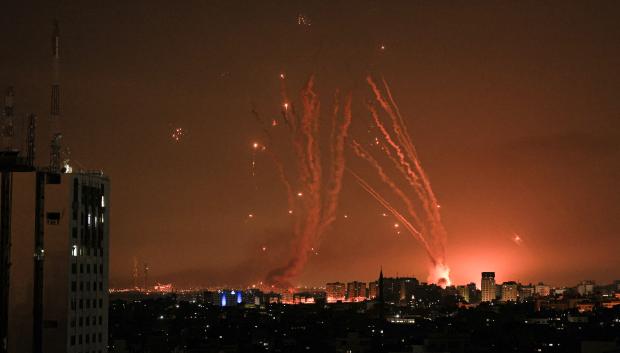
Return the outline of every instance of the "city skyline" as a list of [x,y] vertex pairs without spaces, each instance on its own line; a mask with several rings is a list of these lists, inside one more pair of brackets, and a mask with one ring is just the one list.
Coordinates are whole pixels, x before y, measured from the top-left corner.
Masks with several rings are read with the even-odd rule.
[[[619,277],[620,260],[610,249],[620,248],[620,206],[617,184],[620,168],[619,48],[615,43],[620,31],[615,23],[620,6],[613,2],[542,5],[537,3],[469,5],[402,3],[381,7],[372,2],[324,4],[270,1],[257,4],[225,3],[195,3],[173,8],[168,3],[95,5],[72,2],[35,8],[12,2],[0,16],[0,28],[4,34],[0,84],[15,87],[16,116],[23,117],[32,112],[44,117],[49,107],[49,33],[54,17],[59,19],[62,36],[62,127],[73,165],[81,169],[102,168],[114,182],[110,248],[110,286],[121,287],[132,283],[133,258],[149,265],[149,280],[188,286],[231,282],[251,284],[262,280],[289,255],[291,238],[285,194],[268,154],[255,151],[254,143],[267,144],[252,114],[253,109],[269,119],[280,116],[282,101],[280,94],[281,75],[285,75],[290,95],[295,101],[309,76],[314,73],[323,111],[327,115],[335,89],[352,93],[353,133],[362,137],[369,115],[363,104],[372,95],[364,81],[368,73],[387,79],[440,204],[447,237],[446,258],[453,284],[479,283],[482,271],[495,271],[497,283],[511,281],[572,286],[586,279],[608,284]],[[376,277],[377,268],[426,281],[429,263],[421,245],[403,230],[394,230],[395,219],[361,189],[351,175],[345,174],[336,219],[294,284],[323,284],[340,279],[367,281]],[[347,150],[349,167],[371,176],[370,168]],[[42,136],[51,128],[41,119]],[[49,158],[43,145],[38,156]]]

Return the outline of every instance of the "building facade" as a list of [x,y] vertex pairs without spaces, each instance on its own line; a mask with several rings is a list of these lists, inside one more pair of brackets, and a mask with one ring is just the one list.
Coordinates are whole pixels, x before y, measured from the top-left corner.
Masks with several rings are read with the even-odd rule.
[[536,285],[535,284],[534,289],[536,296],[542,297],[546,297],[550,295],[551,293],[551,287],[542,283],[540,283]]
[[501,300],[504,302],[516,302],[518,299],[518,286],[516,282],[512,281],[508,282],[504,282],[501,286]]
[[582,296],[586,296],[590,295],[594,293],[595,283],[594,281],[590,280],[584,280],[579,283],[576,288],[577,293]]
[[347,289],[346,300],[356,302],[367,300],[367,294],[366,283],[355,281],[347,283]]
[[[110,190],[109,179],[99,172],[88,173],[53,174],[38,172],[45,176],[42,221],[45,244],[35,250],[35,259],[42,260],[43,281],[42,296],[42,345],[47,352],[107,352],[108,333],[109,194]],[[33,290],[35,280],[33,258],[35,223],[36,195],[35,184],[37,172],[14,174],[13,231],[12,274],[10,292],[8,351],[18,353],[32,350],[32,343],[35,335],[33,313],[35,305]]]
[[378,295],[378,281],[368,282],[368,298],[372,300],[373,299],[375,299]]
[[469,289],[467,286],[463,285],[458,285],[457,288],[457,292],[459,296],[463,298],[464,301],[469,303],[470,301],[470,294]]
[[345,301],[346,297],[346,284],[338,282],[332,283],[326,283],[326,301],[329,303],[335,303],[339,301]]
[[481,291],[482,296],[481,301],[484,302],[490,302],[496,299],[496,294],[495,273],[493,272],[482,272],[481,283]]

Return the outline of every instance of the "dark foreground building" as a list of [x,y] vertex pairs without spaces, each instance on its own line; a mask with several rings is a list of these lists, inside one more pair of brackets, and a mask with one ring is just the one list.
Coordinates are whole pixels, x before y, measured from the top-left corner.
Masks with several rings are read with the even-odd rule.
[[[108,178],[99,172],[81,172],[68,174],[28,173],[13,173],[11,272],[8,319],[8,353],[32,352],[39,333],[44,352],[81,352],[98,353],[107,352],[108,320],[109,197],[110,187]],[[35,246],[36,183],[37,175],[44,178],[44,192],[42,229],[45,242]],[[41,264],[42,283],[41,302],[36,303],[35,264]],[[37,316],[35,310],[42,310],[42,322],[38,324],[34,322]]]

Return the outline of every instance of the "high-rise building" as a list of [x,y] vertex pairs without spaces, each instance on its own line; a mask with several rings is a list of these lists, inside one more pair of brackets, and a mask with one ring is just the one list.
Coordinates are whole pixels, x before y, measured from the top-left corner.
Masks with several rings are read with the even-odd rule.
[[390,277],[383,277],[383,297],[385,303],[390,303],[394,304],[400,302],[400,283],[398,278]]
[[372,300],[373,299],[377,298],[378,294],[378,282],[376,281],[372,281],[374,282],[369,282],[368,287],[368,298]]
[[495,272],[482,272],[481,284],[482,296],[482,302],[490,302],[496,299]]
[[329,303],[335,303],[339,301],[344,301],[346,297],[346,288],[345,283],[336,282],[332,283],[326,283],[326,301]]
[[[32,342],[39,339],[46,352],[106,352],[108,337],[108,290],[109,198],[110,189],[108,178],[99,172],[85,172],[66,174],[59,174],[43,172],[16,173],[14,177],[13,218],[13,234],[8,343],[8,352],[23,352],[32,350]],[[36,243],[33,236],[36,232],[44,234],[45,243]],[[44,321],[37,323],[37,311],[41,313]],[[34,272],[33,267],[33,248],[35,253]],[[34,223],[35,214],[40,215]]]
[[508,281],[510,282],[504,282],[501,286],[501,299],[503,302],[507,302],[511,301],[516,302],[518,298],[518,287],[517,283],[513,281]]
[[367,299],[366,283],[356,281],[347,283],[346,300],[355,302],[362,301]]
[[412,277],[402,277],[397,279],[400,285],[400,291],[399,298],[400,302],[409,302],[413,300],[414,293],[415,289],[419,284],[419,282],[416,278]]

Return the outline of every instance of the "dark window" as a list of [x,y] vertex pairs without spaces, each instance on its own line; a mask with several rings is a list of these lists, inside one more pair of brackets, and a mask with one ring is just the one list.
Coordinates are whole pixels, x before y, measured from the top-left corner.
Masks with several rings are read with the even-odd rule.
[[75,340],[75,335],[72,335],[70,339],[70,341],[72,346],[75,345],[76,338]]
[[98,342],[102,342],[102,334],[100,333],[98,333]]
[[[83,299],[79,299],[79,308],[82,309],[83,307]],[[80,321],[82,320],[80,317]]]
[[86,334],[85,336],[86,342],[86,344],[89,344],[90,342],[90,335]]
[[80,282],[80,291],[83,291],[84,289],[84,283],[82,282]]
[[76,325],[76,321],[74,317],[71,321],[71,327],[75,327]]
[[99,283],[99,290],[102,291],[103,291],[103,283],[101,280]]
[[71,284],[71,289],[74,293],[76,290],[76,281],[72,281]]
[[47,215],[47,224],[54,225],[58,225],[60,222],[60,213],[58,212],[48,212]]
[[72,274],[76,274],[77,272],[77,264],[73,263],[71,264]]
[[77,239],[77,229],[78,228],[74,227],[72,229],[72,238]]
[[83,325],[83,319],[84,318],[80,317],[78,323],[79,321],[79,327],[82,327]]
[[103,274],[103,264],[100,264],[99,266],[100,272],[99,270],[100,274]]
[[78,337],[78,343],[81,344],[82,344],[83,339],[82,341],[82,337],[81,333]]
[[86,299],[86,307],[87,309],[90,308],[90,300],[88,299]]
[[99,316],[99,325],[102,325],[102,316]]
[[103,308],[103,300],[101,299],[99,299],[99,307],[102,308]]
[[58,173],[46,173],[46,184],[48,184],[57,185],[61,183],[61,175]]
[[87,316],[85,322],[85,326],[90,326],[90,318],[91,317]]
[[73,299],[71,301],[71,309],[74,310],[76,309],[76,301],[77,300]]
[[80,273],[84,273],[84,268],[83,264],[80,264]]

